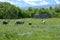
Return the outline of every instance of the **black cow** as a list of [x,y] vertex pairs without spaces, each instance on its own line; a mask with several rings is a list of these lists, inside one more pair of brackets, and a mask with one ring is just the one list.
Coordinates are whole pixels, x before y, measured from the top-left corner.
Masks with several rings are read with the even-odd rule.
[[8,24],[8,21],[5,21],[4,19],[3,24]]
[[29,21],[29,25],[32,25],[31,21],[30,23]]
[[17,19],[16,24],[24,24],[24,21],[20,20],[18,20]]

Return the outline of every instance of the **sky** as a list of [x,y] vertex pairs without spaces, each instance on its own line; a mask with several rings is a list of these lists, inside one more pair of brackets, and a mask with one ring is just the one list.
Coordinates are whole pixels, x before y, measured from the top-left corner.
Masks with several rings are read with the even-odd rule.
[[36,6],[40,6],[49,5],[60,4],[60,0],[0,0],[0,1],[4,2],[8,2],[17,6],[21,7],[25,7]]

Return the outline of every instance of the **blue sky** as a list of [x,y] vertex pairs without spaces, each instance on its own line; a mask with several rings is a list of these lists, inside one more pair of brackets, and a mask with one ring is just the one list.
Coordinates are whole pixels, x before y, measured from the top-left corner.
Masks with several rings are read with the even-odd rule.
[[0,0],[0,1],[4,2],[8,2],[17,6],[21,7],[25,7],[34,6],[38,6],[49,5],[60,4],[60,0]]

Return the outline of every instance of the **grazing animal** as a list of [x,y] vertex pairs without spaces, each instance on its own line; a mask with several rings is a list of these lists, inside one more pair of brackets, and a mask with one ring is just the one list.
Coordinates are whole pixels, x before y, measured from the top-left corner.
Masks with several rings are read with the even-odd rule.
[[3,24],[8,24],[8,22],[9,21],[5,20],[4,19]]
[[20,20],[18,20],[17,19],[16,24],[24,24],[24,21]]
[[31,21],[29,24],[30,25],[32,25]]
[[46,24],[46,20],[42,19],[41,22],[42,20],[42,24]]

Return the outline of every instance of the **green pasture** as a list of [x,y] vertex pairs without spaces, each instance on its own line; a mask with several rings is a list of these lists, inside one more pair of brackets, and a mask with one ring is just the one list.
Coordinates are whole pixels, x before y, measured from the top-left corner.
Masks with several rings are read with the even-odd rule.
[[[31,18],[27,18],[23,19],[6,19],[10,21],[9,24],[5,25],[2,24],[3,19],[0,19],[0,40],[60,40],[60,19],[58,18],[49,18],[44,20],[46,20],[46,24],[42,24],[41,21],[41,19]],[[20,25],[15,24],[16,20],[23,20],[24,22],[24,24],[18,24]],[[32,22],[32,25],[28,25],[29,22]]]

